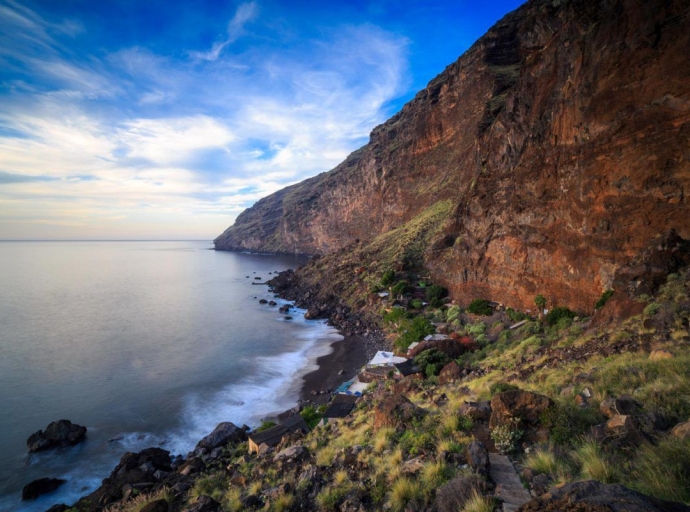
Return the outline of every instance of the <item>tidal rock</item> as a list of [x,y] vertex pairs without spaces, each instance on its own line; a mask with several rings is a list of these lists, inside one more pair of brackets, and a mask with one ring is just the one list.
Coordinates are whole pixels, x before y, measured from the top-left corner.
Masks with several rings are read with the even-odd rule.
[[246,432],[232,423],[230,422],[223,422],[216,427],[213,432],[205,437],[197,444],[197,448],[203,448],[209,451],[227,444],[240,442],[246,440]]
[[86,427],[75,424],[68,420],[61,420],[51,423],[46,427],[45,431],[40,430],[31,435],[27,441],[27,448],[30,453],[57,447],[62,447],[74,445],[83,440],[87,431]]
[[35,500],[40,496],[54,491],[63,484],[67,480],[52,478],[40,478],[42,479],[35,480],[23,487],[22,494],[22,500]]
[[319,307],[310,307],[303,317],[306,319],[315,319],[319,318],[322,313]]

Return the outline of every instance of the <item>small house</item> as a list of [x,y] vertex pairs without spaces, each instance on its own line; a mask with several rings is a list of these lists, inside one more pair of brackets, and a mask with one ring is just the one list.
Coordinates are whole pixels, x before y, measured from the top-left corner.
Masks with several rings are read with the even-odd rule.
[[325,425],[339,421],[348,416],[354,407],[358,399],[357,396],[342,394],[337,394],[333,399],[323,415],[319,425]]
[[310,432],[309,428],[307,424],[300,414],[296,414],[281,421],[281,424],[287,428],[290,433],[300,432],[303,434],[307,434]]
[[289,432],[288,428],[281,424],[282,425],[276,425],[265,430],[256,433],[252,433],[248,436],[249,450],[250,453],[259,453],[261,446],[265,444],[270,448],[279,444],[284,436]]

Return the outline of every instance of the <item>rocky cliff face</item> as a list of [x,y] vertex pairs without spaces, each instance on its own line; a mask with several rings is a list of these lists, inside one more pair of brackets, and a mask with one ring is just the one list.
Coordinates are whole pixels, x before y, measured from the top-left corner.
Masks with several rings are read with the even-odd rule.
[[[390,120],[373,130],[369,143],[331,171],[267,197],[239,216],[236,223],[215,240],[216,249],[327,254],[336,252],[344,258],[356,251],[372,256],[365,264],[422,265],[460,300],[481,297],[497,299],[515,307],[530,308],[534,296],[541,292],[553,303],[589,312],[602,291],[611,286],[616,269],[627,264],[658,235],[673,227],[682,238],[690,238],[690,209],[686,195],[690,186],[690,6],[685,0],[533,0],[503,19]],[[416,230],[416,239],[399,252],[385,245],[405,243],[399,234]],[[388,255],[377,259],[375,249]]]

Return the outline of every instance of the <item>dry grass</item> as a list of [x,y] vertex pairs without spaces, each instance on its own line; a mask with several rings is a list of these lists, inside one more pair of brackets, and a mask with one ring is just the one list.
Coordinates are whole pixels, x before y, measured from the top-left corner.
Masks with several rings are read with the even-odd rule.
[[150,494],[142,494],[130,499],[123,503],[117,503],[106,508],[106,512],[138,512],[150,503],[162,499],[164,499],[169,502],[171,501],[172,497],[168,489],[164,487],[158,491]]
[[294,502],[294,496],[289,493],[287,494],[283,494],[276,498],[271,504],[271,512],[285,512],[289,510],[292,506]]
[[408,478],[403,477],[396,480],[391,487],[388,504],[393,512],[402,512],[409,508],[416,509],[420,507],[423,503],[423,493],[420,484]]
[[331,466],[335,458],[336,450],[334,446],[329,445],[323,448],[316,453],[316,464],[320,466]]
[[495,507],[494,500],[489,497],[484,496],[475,491],[467,502],[461,512],[493,512]]
[[583,444],[575,451],[573,456],[580,466],[580,470],[581,476],[585,479],[593,479],[605,483],[612,483],[617,481],[617,476],[614,466],[608,462],[597,443],[592,441],[588,441]]

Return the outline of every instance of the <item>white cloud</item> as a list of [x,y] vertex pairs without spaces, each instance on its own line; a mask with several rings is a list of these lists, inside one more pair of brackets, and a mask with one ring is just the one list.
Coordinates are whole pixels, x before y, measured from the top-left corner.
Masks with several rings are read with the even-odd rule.
[[226,37],[223,40],[215,42],[210,50],[206,52],[190,52],[190,55],[200,60],[210,61],[214,61],[218,59],[225,48],[234,42],[244,34],[244,25],[255,18],[258,12],[257,6],[255,2],[240,4],[235,14],[228,24]]

